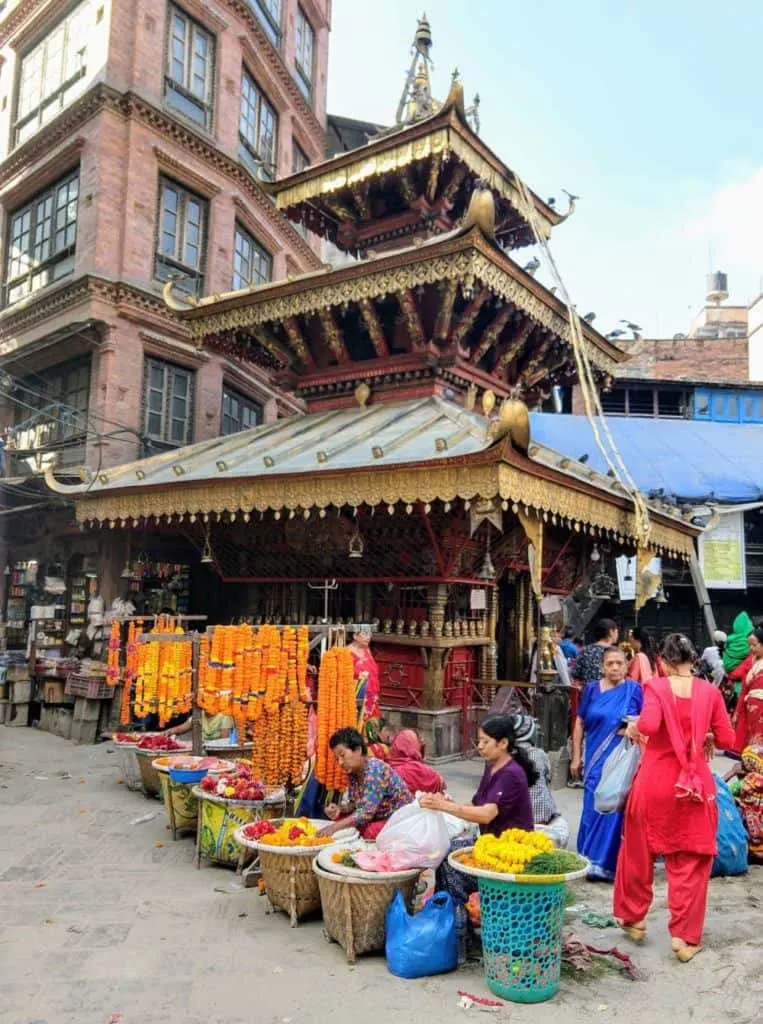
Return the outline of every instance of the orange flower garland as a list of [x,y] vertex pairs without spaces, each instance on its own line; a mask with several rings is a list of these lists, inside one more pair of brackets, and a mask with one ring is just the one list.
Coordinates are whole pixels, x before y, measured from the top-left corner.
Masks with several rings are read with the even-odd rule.
[[135,641],[137,648],[136,657],[134,714],[141,719],[150,713],[158,713],[160,727],[164,726],[171,718],[190,710],[192,696],[192,649],[191,638],[180,628],[175,626],[175,620],[170,616],[160,616],[150,635],[172,633],[185,638],[181,641],[154,639],[138,644],[136,634]]
[[317,744],[316,779],[330,790],[344,790],[347,785],[347,775],[341,770],[329,745],[330,736],[339,729],[346,727],[355,727],[357,723],[357,711],[355,697],[354,668],[351,652],[346,648],[331,648],[324,654],[320,666],[318,684],[318,739]]
[[272,786],[300,782],[306,758],[309,690],[306,682],[309,653],[308,628],[279,627],[266,624],[256,629],[247,625],[214,627],[210,637],[205,637],[200,650],[198,703],[207,714],[232,714],[241,738],[251,732],[254,746],[252,756],[256,776]]
[[137,638],[142,631],[142,620],[130,621],[128,628],[124,682],[120,714],[120,724],[124,725],[130,723],[130,706],[132,690],[136,680],[138,668],[138,647]]
[[111,686],[117,686],[119,679],[119,671],[120,649],[121,632],[120,623],[116,620],[111,623],[110,635],[108,643],[107,664],[107,671],[106,675],[107,681]]

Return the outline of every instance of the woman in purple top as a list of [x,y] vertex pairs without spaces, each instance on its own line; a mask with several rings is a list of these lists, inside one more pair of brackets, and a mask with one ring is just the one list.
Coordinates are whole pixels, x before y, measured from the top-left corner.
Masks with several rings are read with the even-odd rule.
[[[464,821],[478,825],[482,833],[488,832],[497,836],[507,829],[516,828],[534,831],[534,821],[529,788],[538,780],[538,772],[525,750],[517,745],[512,717],[499,715],[487,718],[479,731],[478,750],[486,763],[484,774],[471,804],[459,804],[440,794],[424,794],[420,799],[420,805],[425,808],[443,811]],[[438,870],[437,889],[447,888],[456,899],[465,900],[470,892],[476,890],[476,881],[452,869],[446,859]],[[473,839],[456,838],[451,845],[451,850],[472,845]]]

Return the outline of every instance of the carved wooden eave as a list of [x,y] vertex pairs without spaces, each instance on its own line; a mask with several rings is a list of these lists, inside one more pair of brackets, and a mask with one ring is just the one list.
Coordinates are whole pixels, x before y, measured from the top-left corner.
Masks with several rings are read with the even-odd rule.
[[[277,371],[289,370],[294,376],[285,382],[305,395],[318,386],[344,379],[348,388],[352,381],[419,369],[448,368],[467,384],[471,379],[504,395],[516,387],[527,398],[534,392],[524,385],[529,377],[546,387],[575,379],[568,309],[475,227],[408,248],[296,278],[201,300],[177,314],[199,343]],[[587,324],[582,324],[583,342],[598,375],[609,375],[627,356]],[[274,353],[290,355],[288,368]]]
[[[265,186],[274,197],[278,209],[345,250],[355,252],[386,244],[395,238],[418,233],[434,234],[452,228],[464,214],[477,178],[486,181],[496,200],[497,238],[501,245],[511,249],[534,243],[533,233],[523,213],[523,203],[514,173],[475,134],[455,105],[448,105],[429,118],[371,140],[368,144]],[[531,192],[537,219],[546,238],[564,217]]]
[[[405,445],[420,445],[431,423],[412,429],[405,413],[398,418],[399,441],[389,443],[364,465],[332,468],[331,444],[346,454],[348,444],[332,435],[332,419],[346,412],[294,418],[228,438],[221,438],[113,469],[82,485],[65,485],[46,472],[46,480],[53,491],[75,498],[77,520],[88,524],[133,527],[150,523],[192,523],[201,516],[222,524],[257,514],[325,516],[331,511],[365,506],[403,515],[418,503],[492,501],[496,511],[531,516],[571,531],[610,538],[624,546],[635,545],[639,526],[631,501],[605,477],[588,482],[522,454],[507,438],[492,444],[486,431],[483,449],[464,456],[434,457],[394,464],[394,458],[404,459]],[[650,550],[671,557],[690,558],[698,530],[672,516],[651,510]],[[314,459],[316,468],[308,472],[278,472],[283,433],[289,434],[285,458]],[[455,411],[449,428],[454,445],[473,433],[473,414]],[[377,410],[356,410],[358,423],[353,444],[364,449],[373,441],[372,430],[361,419],[379,414]],[[243,465],[251,475],[231,475]],[[211,466],[208,477],[200,466]]]

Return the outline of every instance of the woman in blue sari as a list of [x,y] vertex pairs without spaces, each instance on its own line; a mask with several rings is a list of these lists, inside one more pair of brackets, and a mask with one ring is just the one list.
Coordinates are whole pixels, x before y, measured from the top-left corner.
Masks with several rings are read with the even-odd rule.
[[578,833],[577,850],[592,863],[588,878],[613,881],[620,847],[623,827],[623,812],[600,814],[594,808],[594,793],[600,780],[604,763],[623,735],[626,716],[638,716],[642,707],[643,697],[640,685],[626,677],[626,661],[624,653],[618,647],[609,647],[604,652],[602,659],[602,680],[587,681],[573,731],[571,773],[574,778],[580,778],[583,763],[582,750],[585,736],[584,803]]

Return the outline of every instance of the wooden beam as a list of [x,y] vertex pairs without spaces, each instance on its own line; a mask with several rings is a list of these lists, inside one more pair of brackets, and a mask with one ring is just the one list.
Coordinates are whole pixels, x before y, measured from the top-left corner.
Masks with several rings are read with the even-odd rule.
[[251,338],[264,349],[284,367],[290,366],[294,361],[294,352],[290,351],[277,340],[270,329],[267,326],[263,325],[250,331]]
[[434,154],[431,160],[426,191],[429,201],[433,202],[437,193],[437,188],[442,160],[441,154]]
[[417,197],[410,166],[403,170],[398,179],[401,193],[406,203],[410,206]]
[[315,369],[316,365],[309,351],[308,347],[295,317],[288,317],[282,321],[284,329],[286,333],[292,348],[302,363],[309,369]]
[[505,350],[499,357],[496,363],[494,370],[496,374],[504,373],[520,352],[525,343],[536,326],[536,323],[528,318],[518,330],[512,339],[510,339]]
[[521,383],[524,388],[530,388],[550,372],[545,362],[555,339],[554,335],[549,334],[540,340],[534,353],[517,369],[516,383]]
[[389,348],[382,327],[381,323],[378,317],[373,302],[369,299],[365,298],[360,300],[359,305],[363,319],[374,347],[376,354],[379,358],[386,358],[390,356]]
[[451,177],[442,190],[442,196],[451,203],[454,200],[457,193],[467,176],[467,169],[462,163],[456,166]]
[[360,220],[367,221],[371,219],[371,211],[369,199],[370,181],[362,185],[356,186],[351,191],[352,197],[356,205]]
[[450,332],[453,311],[458,291],[458,280],[454,278],[447,283],[444,294],[442,298],[442,303],[435,329],[435,340],[446,340]]
[[397,295],[406,323],[413,350],[424,346],[426,339],[415,296],[411,289],[407,289]]
[[487,289],[482,289],[470,302],[460,317],[450,336],[450,343],[457,346],[463,342],[468,332],[472,326],[480,310],[491,294]]
[[319,319],[323,329],[324,339],[333,357],[341,364],[346,363],[350,361],[350,357],[332,312],[327,309],[319,312]]
[[483,334],[481,339],[471,356],[472,363],[476,366],[485,355],[494,347],[503,331],[515,313],[515,309],[511,304],[507,303],[496,315]]

